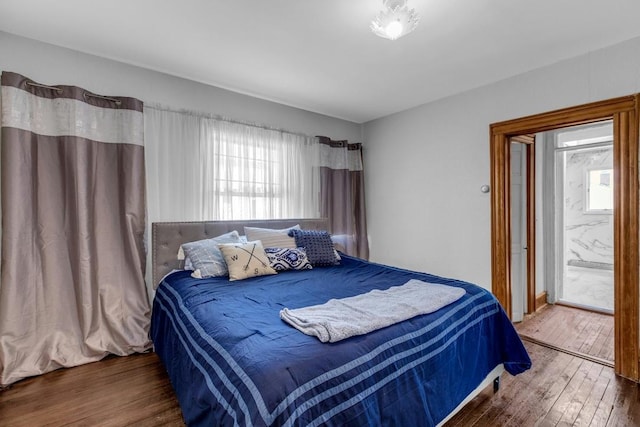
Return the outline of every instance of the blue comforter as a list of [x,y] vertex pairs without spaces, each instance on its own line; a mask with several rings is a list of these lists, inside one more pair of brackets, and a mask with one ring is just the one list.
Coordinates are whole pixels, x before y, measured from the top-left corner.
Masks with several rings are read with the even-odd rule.
[[[472,284],[366,262],[344,255],[339,266],[288,272],[233,282],[226,278],[192,279],[189,271],[173,273],[163,280],[156,293],[151,328],[155,349],[167,369],[187,424],[195,426],[274,425],[283,426],[354,425],[432,426],[444,419],[500,362],[514,376],[532,366],[527,352],[497,300],[487,291]],[[331,298],[342,298],[402,284],[411,278],[465,288],[466,296],[434,313],[420,316],[373,332],[334,343],[323,343],[294,329],[279,318],[279,311],[324,303]]]

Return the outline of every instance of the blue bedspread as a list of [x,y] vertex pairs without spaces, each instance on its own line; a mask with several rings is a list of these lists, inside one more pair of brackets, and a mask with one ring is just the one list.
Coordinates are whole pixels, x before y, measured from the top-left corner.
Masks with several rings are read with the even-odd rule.
[[[294,271],[233,282],[226,278],[192,279],[187,271],[168,275],[158,288],[154,303],[151,332],[156,351],[167,369],[188,426],[246,425],[311,426],[325,425],[340,426],[433,426],[446,417],[485,377],[497,364],[504,363],[507,371],[514,375],[529,369],[531,362],[523,345],[496,299],[487,291],[472,284],[366,262],[344,255],[341,265],[304,271]],[[420,316],[373,332],[336,343],[323,343],[294,329],[279,318],[279,311],[324,303],[331,298],[342,298],[402,284],[411,278],[465,288],[466,296],[434,313]]]

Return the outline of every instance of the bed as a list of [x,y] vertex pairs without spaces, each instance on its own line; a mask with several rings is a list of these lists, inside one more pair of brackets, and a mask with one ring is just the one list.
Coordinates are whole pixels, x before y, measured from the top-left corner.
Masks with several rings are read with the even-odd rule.
[[[484,289],[469,283],[372,263],[343,254],[339,265],[300,271],[290,271],[233,282],[221,277],[194,279],[188,270],[182,270],[176,255],[182,243],[212,237],[247,226],[279,229],[298,224],[305,229],[327,229],[325,220],[291,220],[153,223],[153,277],[158,286],[154,300],[151,333],[155,350],[167,370],[188,426],[218,426],[270,425],[287,426],[380,426],[440,426],[478,393],[493,382],[494,387],[504,369],[514,376],[530,368],[532,362],[511,323],[495,298]],[[434,313],[419,316],[372,332],[333,343],[324,343],[295,329],[280,319],[279,312],[285,307],[294,309],[323,303],[332,298],[344,298],[401,284],[411,279],[463,288],[466,295]]]

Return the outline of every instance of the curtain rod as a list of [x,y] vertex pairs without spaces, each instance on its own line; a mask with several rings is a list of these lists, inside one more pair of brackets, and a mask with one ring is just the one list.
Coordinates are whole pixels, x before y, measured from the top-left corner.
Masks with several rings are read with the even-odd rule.
[[43,84],[36,83],[31,81],[28,81],[27,80],[26,85],[43,88],[47,89],[54,90],[60,93],[64,90],[63,89],[58,87],[45,85]]
[[[84,91],[83,95],[86,101],[87,97],[92,97],[102,99],[113,102],[117,105],[121,105],[122,102],[119,100],[111,97],[95,94],[85,91]],[[43,88],[56,91],[60,93],[64,92],[62,88],[54,86],[50,86],[38,83],[31,81],[26,81],[26,85],[30,86]]]
[[160,111],[165,111],[191,115],[197,117],[201,117],[237,124],[263,129],[275,131],[308,138],[316,138],[315,136],[309,135],[299,132],[295,132],[262,124],[258,124],[254,122],[244,121],[213,114],[183,109],[176,109],[156,104],[148,104],[144,103],[144,108],[148,108]]
[[89,97],[92,97],[101,99],[113,102],[117,105],[121,105],[122,102],[120,100],[110,97],[102,95],[94,94],[85,91],[83,95],[85,99]]

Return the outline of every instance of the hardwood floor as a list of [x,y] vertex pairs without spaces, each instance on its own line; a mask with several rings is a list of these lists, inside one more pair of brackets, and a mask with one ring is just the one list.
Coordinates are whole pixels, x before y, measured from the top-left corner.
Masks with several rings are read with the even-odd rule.
[[[124,357],[112,357],[102,361],[70,369],[64,369],[16,383],[8,389],[0,392],[0,426],[184,426],[178,404],[166,374],[156,355],[151,353]],[[615,376],[612,368],[531,343],[524,342],[534,363],[532,369],[515,377],[505,373],[502,377],[500,390],[494,395],[491,385],[445,425],[450,426],[546,426],[565,425],[588,426],[640,426],[640,405],[638,384]]]
[[612,368],[582,358],[527,342],[525,343],[533,362],[532,369],[516,377],[506,374],[502,375],[500,390],[494,395],[491,388],[486,389],[446,424],[447,427],[490,426],[604,426],[640,426],[640,396],[638,384],[622,378],[616,377]]
[[184,426],[180,409],[164,368],[154,352],[123,357],[109,357],[101,361],[73,368],[59,370],[37,377],[21,381],[0,392],[0,426],[134,426]]
[[599,359],[612,365],[614,360],[614,319],[612,315],[597,313],[560,305],[547,305],[534,314],[526,317],[524,321],[515,325],[519,334],[524,337],[529,337],[569,351],[585,354],[594,358]]

